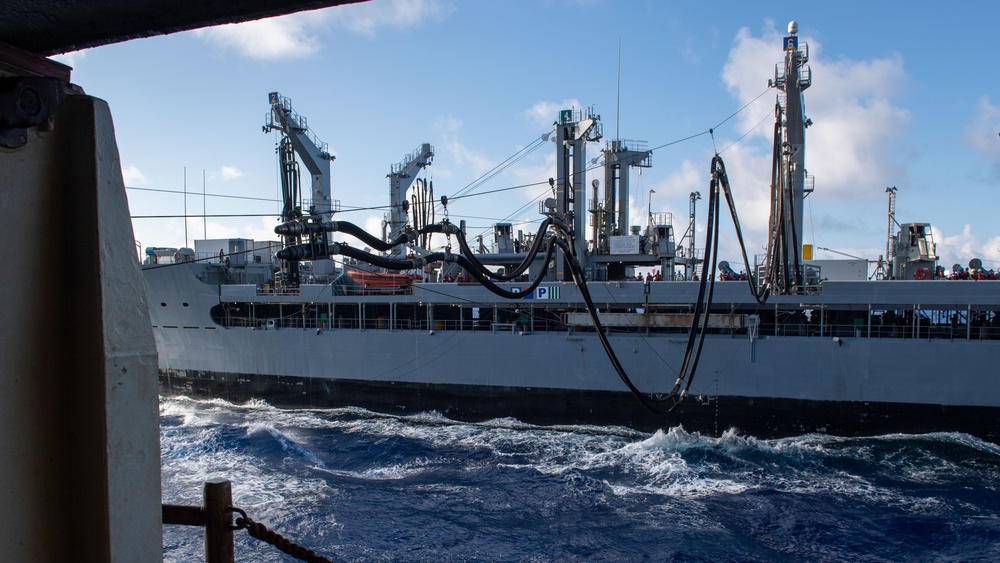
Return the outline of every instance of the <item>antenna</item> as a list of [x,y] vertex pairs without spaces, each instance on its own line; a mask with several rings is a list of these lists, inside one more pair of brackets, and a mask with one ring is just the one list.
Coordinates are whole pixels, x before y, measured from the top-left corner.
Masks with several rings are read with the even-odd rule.
[[206,172],[203,168],[203,234],[205,239],[208,240],[207,233],[207,206],[206,199],[207,201],[206,192]]
[[184,193],[184,221],[185,243],[185,247],[189,246],[188,241],[188,231],[187,194],[187,182],[186,165],[183,169],[184,173],[183,191]]
[[618,56],[617,92],[616,95],[616,126],[615,141],[620,139],[619,131],[620,121],[620,96],[621,62],[621,37],[619,37]]

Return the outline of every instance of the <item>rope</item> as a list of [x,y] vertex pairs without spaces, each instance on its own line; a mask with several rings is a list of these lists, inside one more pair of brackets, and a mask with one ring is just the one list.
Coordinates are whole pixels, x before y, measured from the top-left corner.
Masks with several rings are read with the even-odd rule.
[[235,530],[246,529],[251,536],[274,546],[284,553],[302,561],[313,563],[332,563],[331,559],[317,554],[311,550],[295,543],[276,532],[270,530],[263,524],[252,520],[241,508],[231,507],[232,511],[239,514],[235,521]]

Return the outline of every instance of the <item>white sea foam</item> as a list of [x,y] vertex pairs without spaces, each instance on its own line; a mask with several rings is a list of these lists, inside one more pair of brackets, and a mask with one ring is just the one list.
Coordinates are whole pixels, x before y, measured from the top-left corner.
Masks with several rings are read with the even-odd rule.
[[258,432],[263,432],[268,434],[278,441],[283,451],[295,456],[304,458],[314,465],[320,467],[324,465],[323,461],[314,453],[300,440],[294,437],[292,433],[288,431],[283,431],[276,428],[272,424],[259,422],[253,422],[246,425],[246,432],[248,437]]
[[[404,416],[380,414],[360,409],[276,409],[263,402],[234,405],[220,401],[169,400],[161,402],[161,417],[181,417],[183,432],[166,425],[161,430],[165,460],[170,460],[178,484],[200,493],[200,482],[219,474],[234,475],[255,492],[245,497],[260,506],[281,501],[296,490],[336,494],[323,480],[271,472],[255,467],[260,461],[225,449],[218,439],[216,425],[235,419],[246,428],[247,437],[261,432],[273,438],[284,451],[318,473],[367,481],[398,481],[432,471],[443,465],[474,474],[492,467],[534,471],[563,479],[570,490],[593,496],[604,491],[615,496],[644,495],[694,499],[762,490],[805,495],[828,495],[911,512],[942,512],[944,501],[931,497],[921,498],[878,483],[877,476],[845,470],[841,462],[871,464],[872,472],[889,471],[897,479],[919,484],[957,478],[965,468],[934,454],[934,448],[894,448],[916,441],[933,445],[950,444],[1000,456],[1000,447],[961,434],[890,435],[873,438],[846,438],[816,434],[764,441],[729,430],[717,438],[675,427],[647,434],[626,429],[583,426],[550,427],[527,424],[514,419],[498,419],[476,424],[454,421],[435,411]],[[360,436],[362,440],[409,440],[424,443],[430,449],[451,452],[470,451],[470,460],[454,457],[408,460],[359,469],[337,470],[326,467],[300,430],[330,429]],[[447,484],[426,484],[422,486],[447,488]]]
[[421,473],[427,469],[427,465],[426,461],[419,461],[413,463],[395,464],[352,471],[331,469],[323,467],[317,467],[316,470],[331,475],[369,481],[388,481],[405,479]]

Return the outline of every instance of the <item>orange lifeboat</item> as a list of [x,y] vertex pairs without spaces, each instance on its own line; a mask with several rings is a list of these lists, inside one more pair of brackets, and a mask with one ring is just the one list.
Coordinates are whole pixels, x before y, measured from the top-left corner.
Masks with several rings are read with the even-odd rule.
[[417,277],[406,274],[387,274],[368,272],[357,270],[349,270],[347,275],[360,285],[383,289],[402,289],[410,286]]

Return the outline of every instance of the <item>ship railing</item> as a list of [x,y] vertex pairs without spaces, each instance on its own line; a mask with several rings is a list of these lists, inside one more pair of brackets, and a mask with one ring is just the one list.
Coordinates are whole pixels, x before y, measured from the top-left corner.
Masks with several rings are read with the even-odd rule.
[[[797,315],[795,310],[774,310],[760,319],[759,337],[848,338],[944,340],[1000,340],[1000,314],[989,310],[924,310],[920,309],[841,311],[816,306],[808,315]],[[569,328],[563,310],[530,309],[528,323],[520,322],[514,309],[495,309],[492,315],[487,311],[478,318],[472,318],[468,309],[461,313],[451,308],[450,318],[436,318],[432,315],[411,318],[401,317],[390,311],[372,310],[363,314],[356,308],[349,308],[355,314],[333,314],[334,306],[327,304],[318,304],[314,307],[298,307],[291,305],[265,316],[262,310],[250,307],[242,308],[243,314],[233,314],[239,308],[227,308],[225,313],[213,314],[213,320],[222,326],[233,328],[320,330],[475,331],[498,334],[546,333],[567,331],[588,332],[593,330],[586,327]],[[605,329],[615,333],[675,334],[687,331],[685,327],[649,327],[637,325],[633,326],[610,326]],[[747,334],[744,326],[712,328],[709,333],[719,336],[738,336]]]
[[[360,286],[345,284],[333,284],[333,293],[337,295],[354,296],[374,296],[397,295],[407,295],[412,293],[412,286],[406,286],[395,288],[383,288],[365,285],[366,286]],[[262,284],[257,286],[256,293],[257,296],[263,296],[300,295],[300,290],[295,288],[279,286],[272,284]]]
[[344,295],[359,296],[374,296],[397,295],[407,295],[413,292],[412,286],[386,287],[380,287],[366,284],[364,285],[343,285]]
[[492,323],[491,332],[496,333],[504,333],[509,332],[513,334],[518,331],[519,325],[518,323]]
[[290,296],[299,295],[300,291],[296,288],[271,284],[262,284],[257,286],[256,291],[256,296],[279,296],[283,295]]
[[407,167],[426,153],[431,157],[434,153],[434,146],[424,143],[406,155],[401,162],[391,165],[391,174],[394,175],[399,174]]
[[1000,340],[1000,318],[996,322],[981,318],[969,324],[966,317],[951,311],[945,311],[940,313],[951,313],[954,318],[949,321],[941,321],[948,315],[931,315],[924,311],[918,311],[919,314],[905,319],[900,317],[892,318],[888,315],[875,315],[866,323],[864,318],[859,318],[851,323],[801,322],[785,322],[761,321],[760,334],[764,336],[788,337],[845,338],[853,338],[927,340]]

